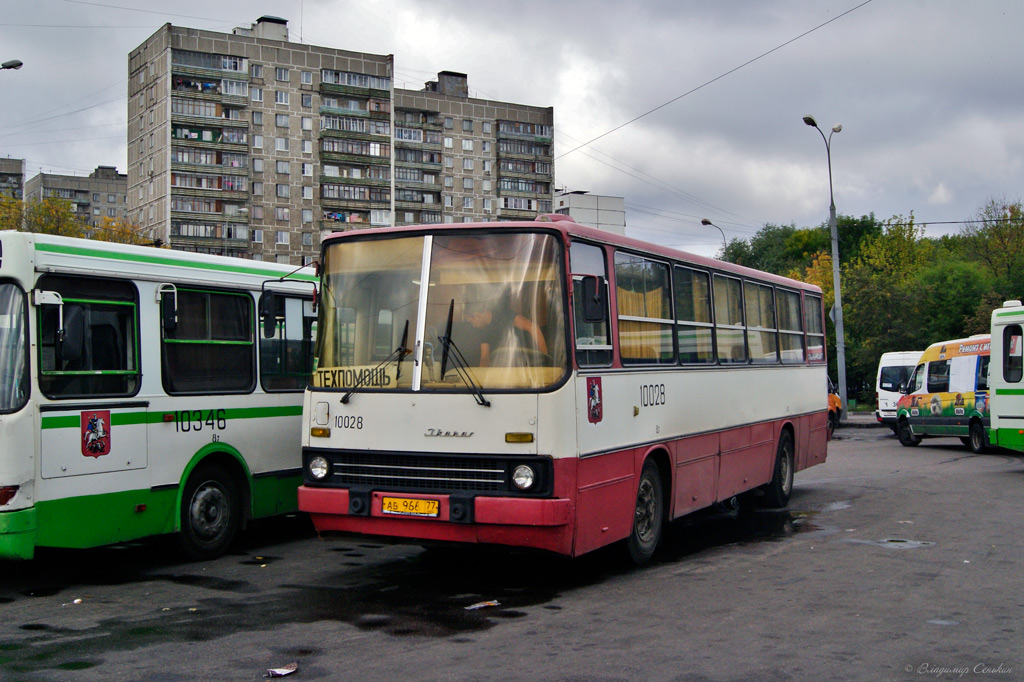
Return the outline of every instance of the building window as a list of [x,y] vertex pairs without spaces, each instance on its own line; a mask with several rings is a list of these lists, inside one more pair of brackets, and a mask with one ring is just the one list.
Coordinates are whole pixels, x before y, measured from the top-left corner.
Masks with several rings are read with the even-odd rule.
[[301,71],[301,84],[312,84],[313,80],[313,76],[312,72],[306,71]]
[[263,78],[263,66],[259,64],[251,64],[251,76],[254,78]]
[[286,207],[275,207],[275,219],[278,221],[287,222],[290,218],[289,209]]
[[453,197],[450,195],[445,195],[444,198],[444,206],[447,208],[452,208],[454,205],[453,201]]
[[251,231],[252,237],[252,243],[263,243],[263,229],[254,229]]
[[276,233],[275,243],[278,245],[289,245],[289,231],[279,230]]
[[301,223],[306,224],[312,223],[313,217],[312,219],[313,214],[312,209],[302,209],[301,214]]
[[487,179],[482,180],[481,190],[484,192],[490,192],[492,188],[491,180]]
[[289,103],[289,93],[286,91],[275,91],[275,104],[288,105]]
[[445,156],[443,160],[444,167],[449,168],[454,168],[454,161],[453,157]]
[[288,161],[276,161],[276,172],[279,174],[290,174],[290,165]]
[[264,186],[262,182],[252,182],[252,194],[255,196],[259,196],[263,195],[264,191]]
[[473,170],[474,166],[474,160],[470,158],[464,158],[463,161],[463,170]]
[[482,141],[481,146],[481,151],[485,153],[489,153],[491,150],[491,143],[488,141]]
[[464,119],[462,122],[462,130],[465,132],[472,132],[474,128],[473,121],[470,119]]
[[312,122],[312,117],[301,117],[301,129],[305,131],[312,131],[313,127]]
[[287,128],[289,125],[289,116],[286,114],[275,114],[275,125],[278,127],[282,127]]
[[252,112],[252,121],[254,125],[263,125],[263,116],[262,112]]
[[486,121],[482,123],[482,132],[485,134],[492,134],[492,124]]
[[467,209],[469,210],[473,209],[473,197],[463,197],[463,209]]
[[443,140],[443,144],[444,148],[448,149],[452,149],[453,147],[453,138],[451,137],[444,137]]
[[252,87],[250,90],[251,101],[256,102],[263,102],[263,89],[259,87]]
[[116,203],[116,195],[112,194],[108,194],[107,197],[107,202],[110,203]]
[[282,198],[288,198],[290,195],[290,186],[287,184],[276,184],[276,196]]
[[445,175],[443,183],[445,188],[454,188],[453,180],[453,176]]
[[253,135],[252,144],[253,148],[258,149],[262,149],[263,145],[263,135]]
[[312,108],[312,94],[301,94],[301,106],[304,108]]
[[311,177],[313,174],[313,164],[309,163],[302,163],[301,166],[303,176],[307,176]]
[[252,217],[254,221],[262,221],[264,217],[264,210],[263,206],[251,206]]
[[259,158],[253,158],[253,172],[263,172],[263,159]]
[[443,126],[444,128],[449,130],[453,129],[453,119],[450,117],[445,117],[444,119]]
[[280,81],[287,82],[289,79],[289,69],[281,67],[275,67],[275,80]]
[[468,191],[472,191],[474,182],[471,177],[463,178],[463,189]]
[[312,237],[313,237],[312,233],[304,232],[302,235],[302,245],[307,247],[311,247],[313,243]]
[[304,199],[313,200],[313,187],[309,186],[302,186],[302,198]]
[[276,151],[288,151],[289,147],[289,138],[275,137],[275,147]]
[[311,154],[313,150],[312,149],[312,140],[302,140],[302,153],[307,154]]

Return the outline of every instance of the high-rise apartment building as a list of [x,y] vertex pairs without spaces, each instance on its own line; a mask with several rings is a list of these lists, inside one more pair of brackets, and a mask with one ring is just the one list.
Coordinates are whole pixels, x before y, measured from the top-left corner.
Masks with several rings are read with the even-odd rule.
[[4,158],[0,158],[0,195],[5,195],[12,198],[19,199],[23,199],[25,167],[25,159]]
[[467,75],[444,71],[421,92],[393,88],[393,57],[289,42],[285,20],[263,16],[254,25],[227,34],[165,25],[129,55],[128,144],[128,218],[177,248],[300,264],[316,255],[323,232],[395,224],[529,218],[551,210],[553,109],[469,98]]
[[625,219],[624,198],[620,197],[592,194],[586,191],[572,190],[562,190],[556,193],[554,201],[554,212],[572,217],[575,222],[588,226],[622,235],[625,235]]
[[88,176],[75,176],[40,173],[25,182],[25,200],[52,198],[67,200],[71,203],[71,210],[88,224],[94,226],[101,225],[104,218],[126,220],[127,216],[127,175],[118,172],[114,166],[99,166]]

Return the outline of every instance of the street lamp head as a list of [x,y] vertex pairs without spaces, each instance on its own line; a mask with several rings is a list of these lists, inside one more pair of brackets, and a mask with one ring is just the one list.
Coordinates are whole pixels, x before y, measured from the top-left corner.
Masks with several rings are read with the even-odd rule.
[[842,125],[837,123],[832,128],[832,132],[834,133],[838,133],[842,131]]
[[713,224],[712,223],[709,219],[705,218],[704,218],[702,219],[701,220],[701,224],[705,226],[709,226]]
[[1,63],[0,66],[3,69],[19,69],[23,66],[23,62],[19,60],[15,59]]
[[805,115],[802,120],[805,124],[812,127],[817,127],[817,123],[813,116],[809,115]]

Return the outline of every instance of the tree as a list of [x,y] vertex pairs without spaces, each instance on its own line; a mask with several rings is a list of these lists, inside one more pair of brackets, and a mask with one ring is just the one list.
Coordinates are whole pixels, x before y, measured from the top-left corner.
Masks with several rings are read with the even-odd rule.
[[21,230],[23,226],[24,216],[24,205],[23,201],[4,194],[0,194],[0,230]]
[[139,245],[162,246],[162,240],[156,239],[150,234],[144,233],[141,227],[123,218],[112,218],[104,217],[91,231],[91,238],[100,241]]
[[84,237],[88,228],[84,220],[71,210],[71,201],[49,197],[38,200],[27,200],[24,205],[24,230],[30,232],[75,237]]

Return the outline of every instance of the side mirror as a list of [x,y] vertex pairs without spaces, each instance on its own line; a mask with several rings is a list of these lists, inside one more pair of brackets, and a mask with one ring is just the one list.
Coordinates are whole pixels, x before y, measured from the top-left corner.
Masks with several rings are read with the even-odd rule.
[[59,334],[58,353],[60,359],[65,363],[80,361],[83,352],[84,340],[84,317],[82,307],[72,304],[65,304],[63,327],[63,333]]
[[606,284],[602,278],[595,276],[589,275],[583,277],[580,283],[583,289],[583,318],[586,323],[598,323],[606,320],[607,300]]
[[905,382],[901,382],[898,389],[900,393],[905,395],[908,394],[908,390],[907,383]]
[[277,318],[276,313],[276,307],[277,297],[275,293],[271,291],[265,291],[260,302],[260,311],[264,338],[273,338],[276,333]]

